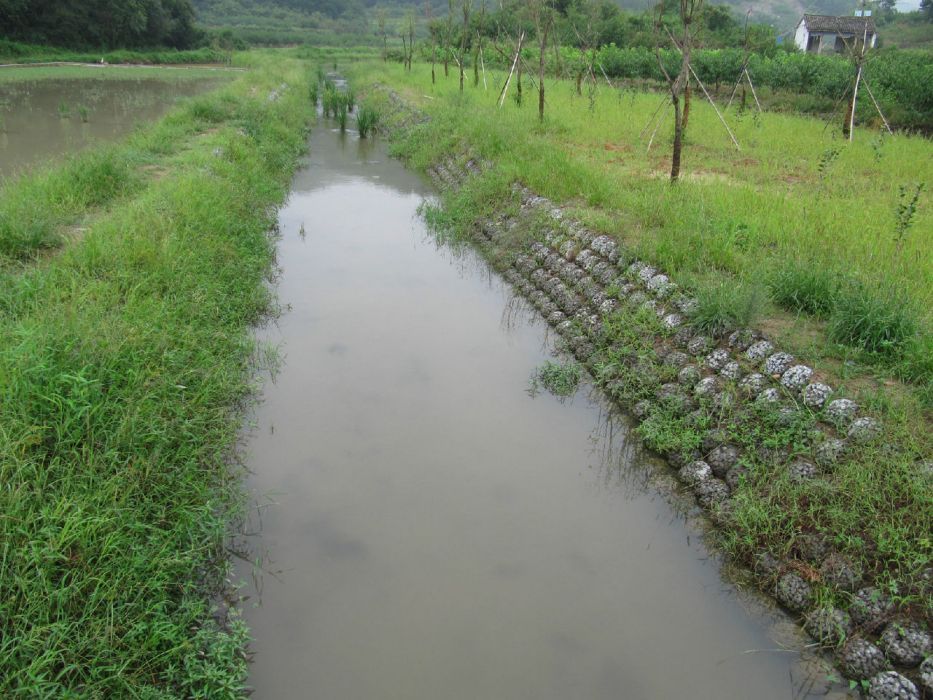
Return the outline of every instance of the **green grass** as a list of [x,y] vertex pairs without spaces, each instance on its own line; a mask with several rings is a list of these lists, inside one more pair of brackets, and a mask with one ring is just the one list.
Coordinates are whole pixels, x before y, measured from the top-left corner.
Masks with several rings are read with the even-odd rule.
[[[246,669],[246,629],[235,617],[220,625],[212,618],[211,597],[223,585],[228,565],[224,541],[243,501],[235,451],[242,407],[254,390],[251,367],[257,354],[250,326],[269,311],[272,300],[267,281],[275,249],[268,230],[304,143],[305,125],[313,113],[307,101],[308,67],[298,62],[257,60],[253,70],[218,93],[202,98],[202,106],[213,106],[210,132],[188,105],[133,139],[131,147],[96,154],[110,168],[133,167],[133,153],[148,152],[166,171],[99,215],[83,237],[41,263],[0,272],[0,484],[0,695],[8,698],[242,698]],[[277,101],[266,99],[284,81],[290,86]],[[96,184],[83,201],[93,206]],[[180,135],[188,135],[183,148],[174,147]]]
[[764,294],[758,285],[730,285],[722,282],[700,287],[697,293],[697,308],[691,312],[690,317],[693,324],[705,333],[718,337],[730,330],[754,325],[758,318],[764,301]]
[[827,269],[814,266],[804,261],[788,260],[772,272],[767,281],[772,297],[777,304],[788,311],[805,313],[813,316],[824,317],[832,312],[838,287],[836,275]]

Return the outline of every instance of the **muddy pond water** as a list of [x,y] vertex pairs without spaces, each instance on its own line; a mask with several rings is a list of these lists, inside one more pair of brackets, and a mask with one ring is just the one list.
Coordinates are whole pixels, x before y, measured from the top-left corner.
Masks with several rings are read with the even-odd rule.
[[698,526],[658,491],[651,476],[658,470],[621,417],[612,417],[585,386],[567,401],[528,391],[531,372],[551,356],[545,325],[513,298],[509,289],[475,254],[436,244],[417,211],[432,192],[430,185],[387,156],[384,147],[323,126],[314,130],[307,162],[297,174],[280,218],[278,293],[286,311],[260,336],[281,349],[284,363],[266,387],[246,440],[251,488],[258,505],[248,543],[263,572],[241,561],[237,574],[245,580],[243,612],[255,638],[250,683],[258,700],[499,700],[696,699],[840,697],[786,618],[722,579],[720,563],[705,549]]
[[[131,132],[138,124],[155,120],[163,115],[181,98],[199,94],[219,84],[221,79],[209,78],[45,78],[32,80],[26,79],[0,83],[0,181],[21,173],[28,168],[65,154],[73,153],[95,143],[117,139]],[[2,70],[20,72],[34,70],[30,68],[7,68]]]

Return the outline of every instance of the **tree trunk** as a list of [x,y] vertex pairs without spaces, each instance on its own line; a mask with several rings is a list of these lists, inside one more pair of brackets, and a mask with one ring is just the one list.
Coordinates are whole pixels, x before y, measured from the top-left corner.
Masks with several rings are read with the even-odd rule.
[[675,115],[674,124],[674,135],[672,155],[671,178],[671,182],[675,183],[679,177],[681,166],[682,136],[683,132],[681,116],[681,110],[679,97],[675,94],[672,97]]
[[690,84],[688,78],[684,92],[684,101],[682,123],[682,128],[685,132],[688,126],[690,112],[691,92]]
[[431,73],[432,85],[436,84],[436,75],[435,71],[436,59],[436,45],[432,47],[432,58]]
[[545,27],[542,34],[539,56],[539,73],[538,77],[539,83],[539,97],[538,104],[539,120],[543,121],[544,117],[545,99],[545,85],[544,81],[545,69],[545,57],[549,27]]

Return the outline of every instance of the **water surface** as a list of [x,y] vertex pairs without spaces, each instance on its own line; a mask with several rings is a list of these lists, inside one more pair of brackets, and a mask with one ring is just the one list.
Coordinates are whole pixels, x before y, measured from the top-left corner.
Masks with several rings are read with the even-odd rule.
[[319,127],[312,136],[310,160],[295,179],[289,201],[280,214],[280,298],[288,309],[263,338],[282,347],[285,365],[267,386],[248,445],[252,487],[261,506],[252,545],[264,569],[243,610],[255,638],[251,683],[258,700],[313,698],[317,700],[534,700],[786,698],[824,696],[823,672],[801,658],[799,637],[789,631],[785,618],[725,584],[696,527],[660,496],[648,477],[656,471],[622,418],[610,418],[584,387],[570,402],[527,393],[532,370],[550,356],[545,329],[475,255],[436,246],[416,212],[431,190],[421,179],[387,158],[383,148]]
[[[0,82],[0,180],[19,174],[31,166],[83,149],[94,143],[119,139],[133,130],[137,124],[155,120],[164,115],[180,98],[199,94],[219,84],[219,79],[201,78],[156,79],[152,78],[44,78],[37,80]],[[5,70],[27,71],[31,68],[12,68]]]

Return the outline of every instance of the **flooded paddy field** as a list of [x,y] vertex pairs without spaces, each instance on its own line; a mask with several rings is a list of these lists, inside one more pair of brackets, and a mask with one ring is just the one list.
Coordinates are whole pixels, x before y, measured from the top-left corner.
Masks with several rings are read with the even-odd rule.
[[551,356],[547,328],[474,253],[440,246],[425,228],[418,209],[431,195],[430,185],[388,158],[382,146],[321,126],[312,135],[309,160],[298,174],[280,218],[278,293],[285,312],[261,337],[281,349],[284,363],[264,391],[247,444],[250,485],[258,505],[246,544],[259,567],[243,563],[238,573],[249,582],[243,612],[255,638],[251,680],[256,698],[557,699],[578,698],[779,698],[844,697],[785,616],[724,580],[718,560],[703,544],[701,529],[655,479],[657,465],[641,450],[624,417],[612,416],[585,385],[569,401],[528,392],[531,373]]
[[140,123],[155,121],[167,112],[179,99],[200,94],[221,84],[224,79],[222,71],[173,69],[81,68],[0,68],[0,180],[20,174],[31,167],[67,154],[73,153],[99,142],[116,140],[128,134]]

